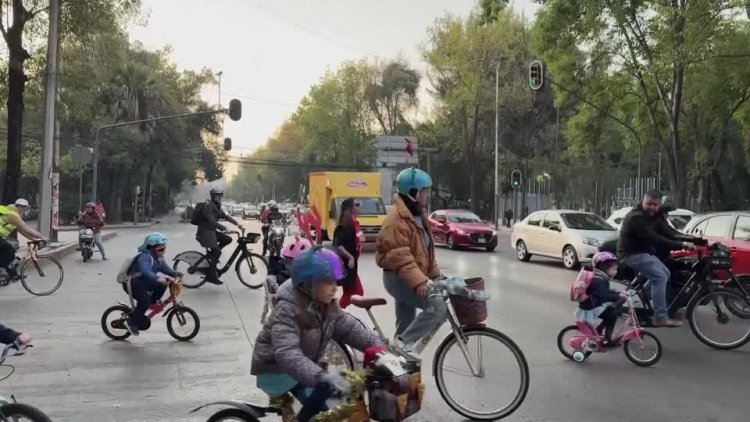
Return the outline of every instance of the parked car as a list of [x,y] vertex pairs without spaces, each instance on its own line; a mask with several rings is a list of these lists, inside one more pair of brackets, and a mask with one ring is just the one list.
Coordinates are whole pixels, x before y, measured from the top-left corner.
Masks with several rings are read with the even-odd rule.
[[603,243],[618,238],[618,231],[600,216],[587,212],[567,210],[546,210],[534,212],[513,226],[511,234],[511,246],[516,249],[517,257],[520,261],[528,261],[533,254],[562,260],[565,267],[569,269],[577,269],[581,263],[589,261]]
[[[686,209],[677,209],[669,213],[668,220],[671,226],[678,230],[683,230],[686,225],[692,219],[695,214],[693,211]],[[626,207],[614,211],[607,220],[608,223],[619,230],[626,215],[634,207]]]
[[443,243],[452,249],[456,249],[460,247],[479,247],[484,248],[488,251],[493,251],[497,246],[497,232],[479,217],[471,211],[458,209],[452,209],[450,210],[437,210],[430,215],[428,220],[436,243]]
[[[685,233],[703,237],[710,242],[720,242],[727,245],[732,251],[732,259],[733,263],[732,270],[734,274],[750,274],[750,211],[731,211],[694,216],[684,229]],[[672,256],[681,257],[694,255],[695,251],[676,251]]]
[[258,207],[251,205],[246,207],[245,207],[242,212],[242,218],[247,220],[248,219],[252,219],[259,220],[260,218],[260,211]]

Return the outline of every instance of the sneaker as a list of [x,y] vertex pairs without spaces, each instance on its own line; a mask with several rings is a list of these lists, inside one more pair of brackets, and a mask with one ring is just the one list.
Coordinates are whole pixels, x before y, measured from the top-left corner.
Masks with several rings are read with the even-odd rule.
[[102,259],[103,261],[107,261],[108,260],[106,256],[103,256]]
[[129,333],[134,336],[138,336],[139,334],[139,330],[138,326],[129,322],[127,322],[126,325],[126,327]]
[[664,319],[659,319],[654,321],[653,326],[656,327],[666,327],[671,328],[680,327],[684,324],[683,323],[682,321],[666,318]]

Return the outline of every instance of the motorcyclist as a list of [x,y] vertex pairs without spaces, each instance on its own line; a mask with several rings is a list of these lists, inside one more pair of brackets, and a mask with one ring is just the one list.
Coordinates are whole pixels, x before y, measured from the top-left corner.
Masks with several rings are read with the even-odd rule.
[[43,235],[30,227],[24,223],[23,217],[29,206],[27,199],[18,198],[13,205],[4,206],[0,205],[0,268],[5,268],[12,279],[16,277],[15,268],[8,268],[15,258],[15,246],[6,239],[16,230],[29,239],[35,241],[41,241],[43,247]]
[[223,284],[218,275],[217,267],[221,253],[221,249],[232,242],[232,238],[226,234],[227,228],[223,224],[219,223],[219,219],[223,219],[239,227],[239,223],[223,211],[221,204],[224,192],[221,187],[213,187],[210,191],[210,199],[206,201],[200,210],[201,213],[196,234],[196,238],[202,246],[209,249],[208,258],[210,267],[206,275],[206,281],[210,283],[219,285]]
[[263,255],[266,255],[268,251],[268,235],[271,223],[275,220],[283,220],[283,214],[279,211],[278,204],[274,200],[269,201],[268,206],[263,212],[261,216],[262,229],[263,239]]
[[694,247],[692,243],[679,239],[668,233],[663,233],[660,229],[660,222],[663,218],[656,217],[662,204],[662,196],[658,191],[646,192],[641,202],[626,215],[621,230],[617,250],[617,254],[625,265],[640,273],[650,281],[654,313],[654,327],[677,327],[682,325],[681,321],[674,320],[669,318],[666,300],[666,289],[671,273],[657,255],[657,251],[661,249],[690,249]]
[[[79,218],[78,222],[88,228],[92,229],[94,233],[94,242],[102,255],[102,260],[107,260],[105,252],[102,243],[101,230],[104,223],[104,217],[97,210],[97,205],[93,202],[86,203],[86,209]],[[79,248],[82,245],[79,239]]]

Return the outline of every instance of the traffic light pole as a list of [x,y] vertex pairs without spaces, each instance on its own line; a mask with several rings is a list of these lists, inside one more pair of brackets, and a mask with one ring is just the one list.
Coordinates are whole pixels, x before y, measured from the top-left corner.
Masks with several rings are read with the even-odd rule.
[[498,207],[499,201],[499,191],[500,193],[499,184],[499,65],[495,64],[495,69],[495,140],[495,161],[494,165],[495,169],[494,180],[494,217],[495,229],[498,230],[499,226],[498,222],[499,218],[499,211]]

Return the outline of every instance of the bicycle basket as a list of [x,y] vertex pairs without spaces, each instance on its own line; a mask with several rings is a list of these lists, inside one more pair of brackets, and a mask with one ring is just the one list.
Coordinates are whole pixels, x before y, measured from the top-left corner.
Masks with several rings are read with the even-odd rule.
[[170,284],[169,288],[172,296],[177,297],[181,294],[182,288],[182,283],[181,279]]
[[261,236],[261,234],[259,233],[247,233],[245,237],[247,240],[247,242],[253,244],[258,242]]
[[[487,319],[487,305],[486,301],[476,301],[457,295],[450,295],[451,303],[454,309],[459,323],[465,326],[479,324]],[[484,279],[480,277],[466,279],[466,284],[469,290],[484,290]]]

